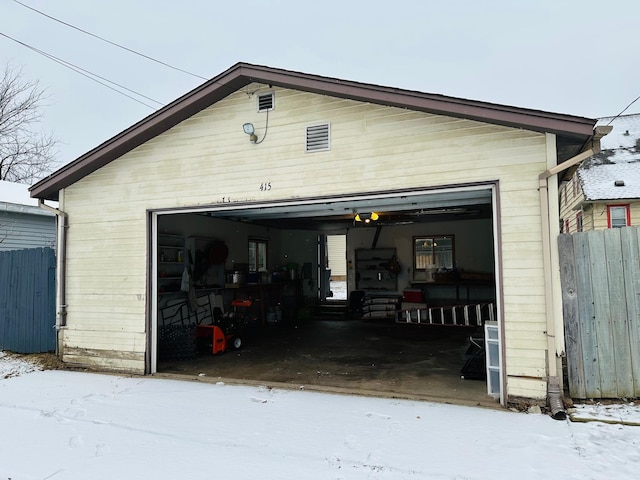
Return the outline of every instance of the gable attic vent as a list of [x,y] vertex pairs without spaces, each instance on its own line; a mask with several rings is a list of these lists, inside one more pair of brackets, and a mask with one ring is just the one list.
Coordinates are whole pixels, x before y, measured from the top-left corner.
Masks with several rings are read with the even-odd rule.
[[330,127],[329,123],[325,123],[306,127],[306,152],[311,152],[329,150],[330,146],[329,136],[330,132]]
[[259,94],[257,98],[258,106],[258,112],[263,112],[275,109],[274,108],[274,92],[266,92],[268,93]]

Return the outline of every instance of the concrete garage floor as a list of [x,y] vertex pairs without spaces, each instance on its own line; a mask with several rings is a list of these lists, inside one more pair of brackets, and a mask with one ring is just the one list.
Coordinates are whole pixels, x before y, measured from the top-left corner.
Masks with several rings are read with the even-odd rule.
[[389,321],[339,320],[308,320],[297,325],[272,325],[244,335],[242,349],[214,356],[202,351],[195,359],[161,362],[158,366],[158,375],[203,381],[265,385],[278,387],[437,401],[442,402],[500,408],[499,402],[487,395],[485,380],[466,380],[461,378],[460,369],[464,365],[469,336],[475,331],[463,328],[401,325]]

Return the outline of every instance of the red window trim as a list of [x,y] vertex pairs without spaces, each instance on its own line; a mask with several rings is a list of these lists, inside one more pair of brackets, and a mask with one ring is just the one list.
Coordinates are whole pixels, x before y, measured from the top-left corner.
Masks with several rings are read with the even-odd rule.
[[628,204],[614,204],[610,205],[607,205],[607,224],[608,228],[612,228],[611,217],[611,208],[621,207],[625,208],[626,216],[626,226],[630,226],[631,224],[630,213],[630,205]]
[[583,213],[584,212],[580,211],[576,213],[576,231],[578,232],[582,232],[583,230]]

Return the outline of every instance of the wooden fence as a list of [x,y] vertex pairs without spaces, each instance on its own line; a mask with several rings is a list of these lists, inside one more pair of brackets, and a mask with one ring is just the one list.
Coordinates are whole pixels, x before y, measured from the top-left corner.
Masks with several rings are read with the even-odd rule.
[[55,251],[51,248],[35,248],[22,250],[0,251],[0,350],[6,350],[18,353],[37,353],[55,351]]
[[559,243],[569,391],[572,398],[640,398],[640,229],[635,227],[624,228],[560,235]]

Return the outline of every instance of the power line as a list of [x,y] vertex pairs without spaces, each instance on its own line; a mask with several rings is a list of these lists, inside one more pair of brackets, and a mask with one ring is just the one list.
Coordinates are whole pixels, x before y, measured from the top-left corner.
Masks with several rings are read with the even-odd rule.
[[[120,94],[133,100],[154,110],[156,110],[156,108],[103,82],[106,82],[107,82],[117,86],[144,98],[164,106],[164,104],[147,96],[91,72],[75,65],[37,48],[16,39],[4,33],[0,32],[0,35],[21,45],[51,60],[84,76],[89,79],[106,87]],[[97,79],[105,80],[101,81]]]
[[640,96],[639,96],[636,98],[630,103],[619,113],[611,119],[607,125],[610,125],[615,119],[619,117],[628,109],[637,101],[640,100]]
[[203,80],[208,80],[208,78],[199,75],[177,67],[154,58],[102,37],[75,26],[71,24],[49,15],[17,0],[13,1],[22,6],[35,12],[59,23],[105,42],[129,52],[147,59],[167,67]]
[[[75,26],[45,13],[18,0],[12,0],[16,3],[22,6],[61,24],[103,41],[107,43],[144,58],[177,71],[181,72],[206,81],[211,81],[211,79],[207,78],[172,65],[127,47]],[[212,82],[226,89],[231,93],[232,93],[236,90],[218,81]],[[139,93],[135,92],[137,95],[141,95]]]

